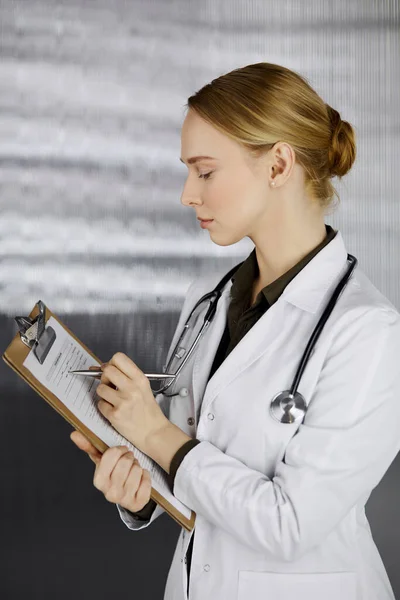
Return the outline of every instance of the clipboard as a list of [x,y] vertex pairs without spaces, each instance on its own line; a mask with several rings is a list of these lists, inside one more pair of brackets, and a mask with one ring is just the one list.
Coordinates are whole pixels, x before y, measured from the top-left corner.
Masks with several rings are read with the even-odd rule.
[[[14,317],[20,329],[2,355],[3,361],[29,384],[32,389],[77,430],[87,437],[99,452],[103,453],[110,447],[92,431],[52,392],[39,381],[23,363],[32,350],[39,363],[43,364],[56,338],[55,331],[50,325],[45,325],[52,316],[62,328],[98,363],[102,363],[93,352],[74,335],[72,331],[65,325],[39,300],[30,313],[28,317]],[[192,531],[195,521],[196,514],[192,510],[190,519],[183,514],[152,486],[151,491],[151,498],[164,509],[167,514],[188,531]]]

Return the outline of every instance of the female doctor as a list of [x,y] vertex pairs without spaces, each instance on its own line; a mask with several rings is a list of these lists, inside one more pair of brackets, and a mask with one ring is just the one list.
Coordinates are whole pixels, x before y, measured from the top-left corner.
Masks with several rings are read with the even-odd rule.
[[[212,81],[190,97],[182,129],[181,159],[189,169],[180,202],[193,209],[214,243],[226,247],[248,236],[256,247],[223,284],[214,318],[174,384],[155,396],[145,375],[127,355],[118,352],[105,364],[98,389],[100,411],[122,435],[158,463],[168,473],[174,495],[197,514],[194,531],[181,531],[167,579],[164,600],[323,600],[394,600],[393,592],[364,512],[367,500],[400,450],[400,404],[396,381],[400,359],[400,314],[348,255],[341,233],[324,223],[324,216],[336,192],[330,178],[347,174],[356,158],[353,127],[321,99],[302,76],[278,64],[258,63],[234,70]],[[150,499],[150,473],[140,467],[127,447],[111,447],[101,456],[82,434],[73,431],[70,438],[95,461],[94,484],[110,502],[116,503],[123,522],[133,531],[147,527],[164,511]],[[187,351],[197,335],[210,301],[195,304],[221,280],[221,274],[194,281],[189,287],[167,359],[171,357],[190,313],[192,324],[182,345]],[[346,279],[303,369],[296,394],[275,397],[291,387],[308,342],[329,302]]]

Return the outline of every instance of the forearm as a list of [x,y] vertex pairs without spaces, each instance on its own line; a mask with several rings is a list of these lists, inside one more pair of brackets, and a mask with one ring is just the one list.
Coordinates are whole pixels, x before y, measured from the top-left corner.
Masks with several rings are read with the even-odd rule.
[[193,439],[177,426],[166,419],[165,424],[154,432],[148,437],[144,452],[153,460],[165,471],[169,474],[172,459],[178,450],[180,448],[187,442]]

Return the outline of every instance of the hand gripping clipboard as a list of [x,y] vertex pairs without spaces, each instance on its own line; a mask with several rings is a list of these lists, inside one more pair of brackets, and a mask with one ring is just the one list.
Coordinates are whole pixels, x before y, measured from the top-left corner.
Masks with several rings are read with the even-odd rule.
[[[56,338],[56,334],[53,328],[45,324],[52,316],[62,328],[98,363],[102,363],[44,304],[40,299],[32,310],[28,317],[15,317],[19,330],[2,355],[3,360],[21,377],[70,424],[88,438],[98,451],[104,453],[109,446],[88,427],[53,393],[38,380],[23,364],[31,350],[39,363],[43,364]],[[152,487],[151,492],[151,498],[158,504],[181,526],[190,532],[194,526],[196,516],[193,510],[189,519],[183,514],[160,493]],[[162,468],[157,465],[158,470]]]

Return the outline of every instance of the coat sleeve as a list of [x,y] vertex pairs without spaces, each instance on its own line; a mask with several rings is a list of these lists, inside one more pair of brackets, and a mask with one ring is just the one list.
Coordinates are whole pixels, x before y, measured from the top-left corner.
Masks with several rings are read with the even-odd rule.
[[396,311],[372,308],[357,318],[349,318],[334,335],[304,420],[288,444],[283,459],[277,466],[272,479],[228,455],[207,441],[202,441],[185,456],[175,475],[174,495],[191,509],[254,550],[288,561],[293,561],[321,543],[349,512],[359,500],[368,495],[380,481],[400,449],[400,402],[397,379],[400,361],[400,316]]

